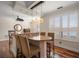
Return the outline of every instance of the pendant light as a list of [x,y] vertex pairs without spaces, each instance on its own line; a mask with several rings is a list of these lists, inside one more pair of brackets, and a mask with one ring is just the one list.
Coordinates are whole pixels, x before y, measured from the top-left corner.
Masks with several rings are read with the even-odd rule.
[[38,15],[38,11],[37,10],[38,10],[36,6],[36,16],[32,21],[32,22],[36,24],[40,24],[44,22],[44,19],[42,17],[42,4],[40,6],[41,8],[40,13],[41,13],[39,17]]
[[40,23],[43,23],[44,21],[44,19],[42,17],[42,12],[43,14],[42,9],[43,8],[41,3],[41,14],[40,19]]

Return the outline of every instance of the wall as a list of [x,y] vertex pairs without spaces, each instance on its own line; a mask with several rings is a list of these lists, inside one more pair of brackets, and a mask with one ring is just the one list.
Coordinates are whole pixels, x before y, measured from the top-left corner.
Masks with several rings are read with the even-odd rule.
[[[78,12],[79,15],[79,4],[75,4],[71,5],[62,9],[54,11],[51,12],[45,15],[44,16],[44,17],[46,21],[45,20],[46,24],[44,26],[43,24],[43,28],[41,25],[42,29],[41,31],[43,31],[45,29],[49,31],[49,32],[53,32],[53,29],[49,30],[49,20],[53,19],[53,17],[57,16],[61,15],[60,16],[64,14],[68,14],[74,12]],[[60,39],[55,39],[55,45],[61,47],[74,51],[79,52],[79,46],[78,48],[79,44],[79,39],[77,39],[76,43],[75,41],[71,41]],[[62,42],[61,44],[59,43]],[[79,24],[78,23],[78,25],[79,25]],[[57,30],[58,30],[58,29],[57,28]],[[79,37],[79,34],[78,35]],[[75,39],[74,38],[74,40],[75,40]]]
[[[31,23],[28,23],[32,20],[30,15],[24,14],[13,9],[10,5],[3,3],[0,2],[0,41],[7,40],[8,40],[8,30],[14,30],[14,25],[17,24],[21,24],[23,28],[27,28],[31,26],[29,24]],[[18,16],[21,18],[25,20],[22,22],[16,21],[17,16]],[[21,8],[22,8],[22,7],[21,6]]]

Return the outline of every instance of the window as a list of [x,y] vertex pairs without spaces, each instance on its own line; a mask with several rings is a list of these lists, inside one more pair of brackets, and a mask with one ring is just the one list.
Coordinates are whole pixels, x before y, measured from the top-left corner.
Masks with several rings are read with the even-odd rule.
[[77,36],[77,32],[69,32],[69,37],[72,38],[76,38]]
[[53,20],[55,19],[51,19],[50,21],[49,19],[49,28],[53,27],[54,20],[53,22]]
[[53,31],[55,34],[55,39],[60,39],[58,38],[63,39],[71,40],[72,41],[77,39],[75,38],[79,35],[77,35],[78,33],[77,32],[78,26],[78,22],[77,24],[78,20],[77,16],[78,18],[77,13],[73,13],[71,14],[63,14],[65,15],[61,16],[60,15],[55,17],[55,19],[54,17],[52,21],[51,18],[49,24],[51,30],[49,31]]
[[55,32],[55,39],[59,39],[60,35],[60,32]]
[[66,37],[64,38],[68,37],[68,32],[63,32],[63,37]]
[[63,28],[67,28],[68,26],[68,16],[62,16],[62,26]]
[[59,32],[60,34],[61,39],[63,36],[63,32]]
[[77,27],[77,15],[76,14],[72,14],[71,16],[70,14],[70,20],[69,27]]
[[53,25],[57,28],[60,27],[60,17],[56,17],[54,20],[55,24]]
[[53,31],[54,29],[54,19],[50,19],[49,22],[49,31]]

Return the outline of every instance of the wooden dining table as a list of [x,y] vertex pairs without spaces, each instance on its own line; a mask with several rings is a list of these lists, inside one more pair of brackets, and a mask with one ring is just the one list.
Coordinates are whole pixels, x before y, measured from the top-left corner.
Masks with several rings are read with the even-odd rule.
[[40,57],[43,58],[47,58],[47,54],[46,49],[47,45],[46,42],[52,40],[52,37],[40,35],[36,36],[34,36],[29,38],[30,40],[39,41],[40,43],[39,47],[40,45]]

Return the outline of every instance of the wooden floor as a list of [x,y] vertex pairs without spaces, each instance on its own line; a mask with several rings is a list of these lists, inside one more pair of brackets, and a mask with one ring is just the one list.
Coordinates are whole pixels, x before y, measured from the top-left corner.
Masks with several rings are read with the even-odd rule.
[[8,40],[6,41],[0,41],[0,58],[10,58],[11,56],[9,50],[9,41]]
[[[55,56],[53,57],[58,58],[75,58],[79,57],[79,53],[73,52],[66,49],[65,49],[59,47],[55,47]],[[9,51],[9,41],[8,40],[6,41],[0,41],[0,58],[11,58],[12,57]]]
[[79,58],[79,53],[77,52],[72,51],[59,47],[55,47],[55,53],[60,55],[66,58]]

